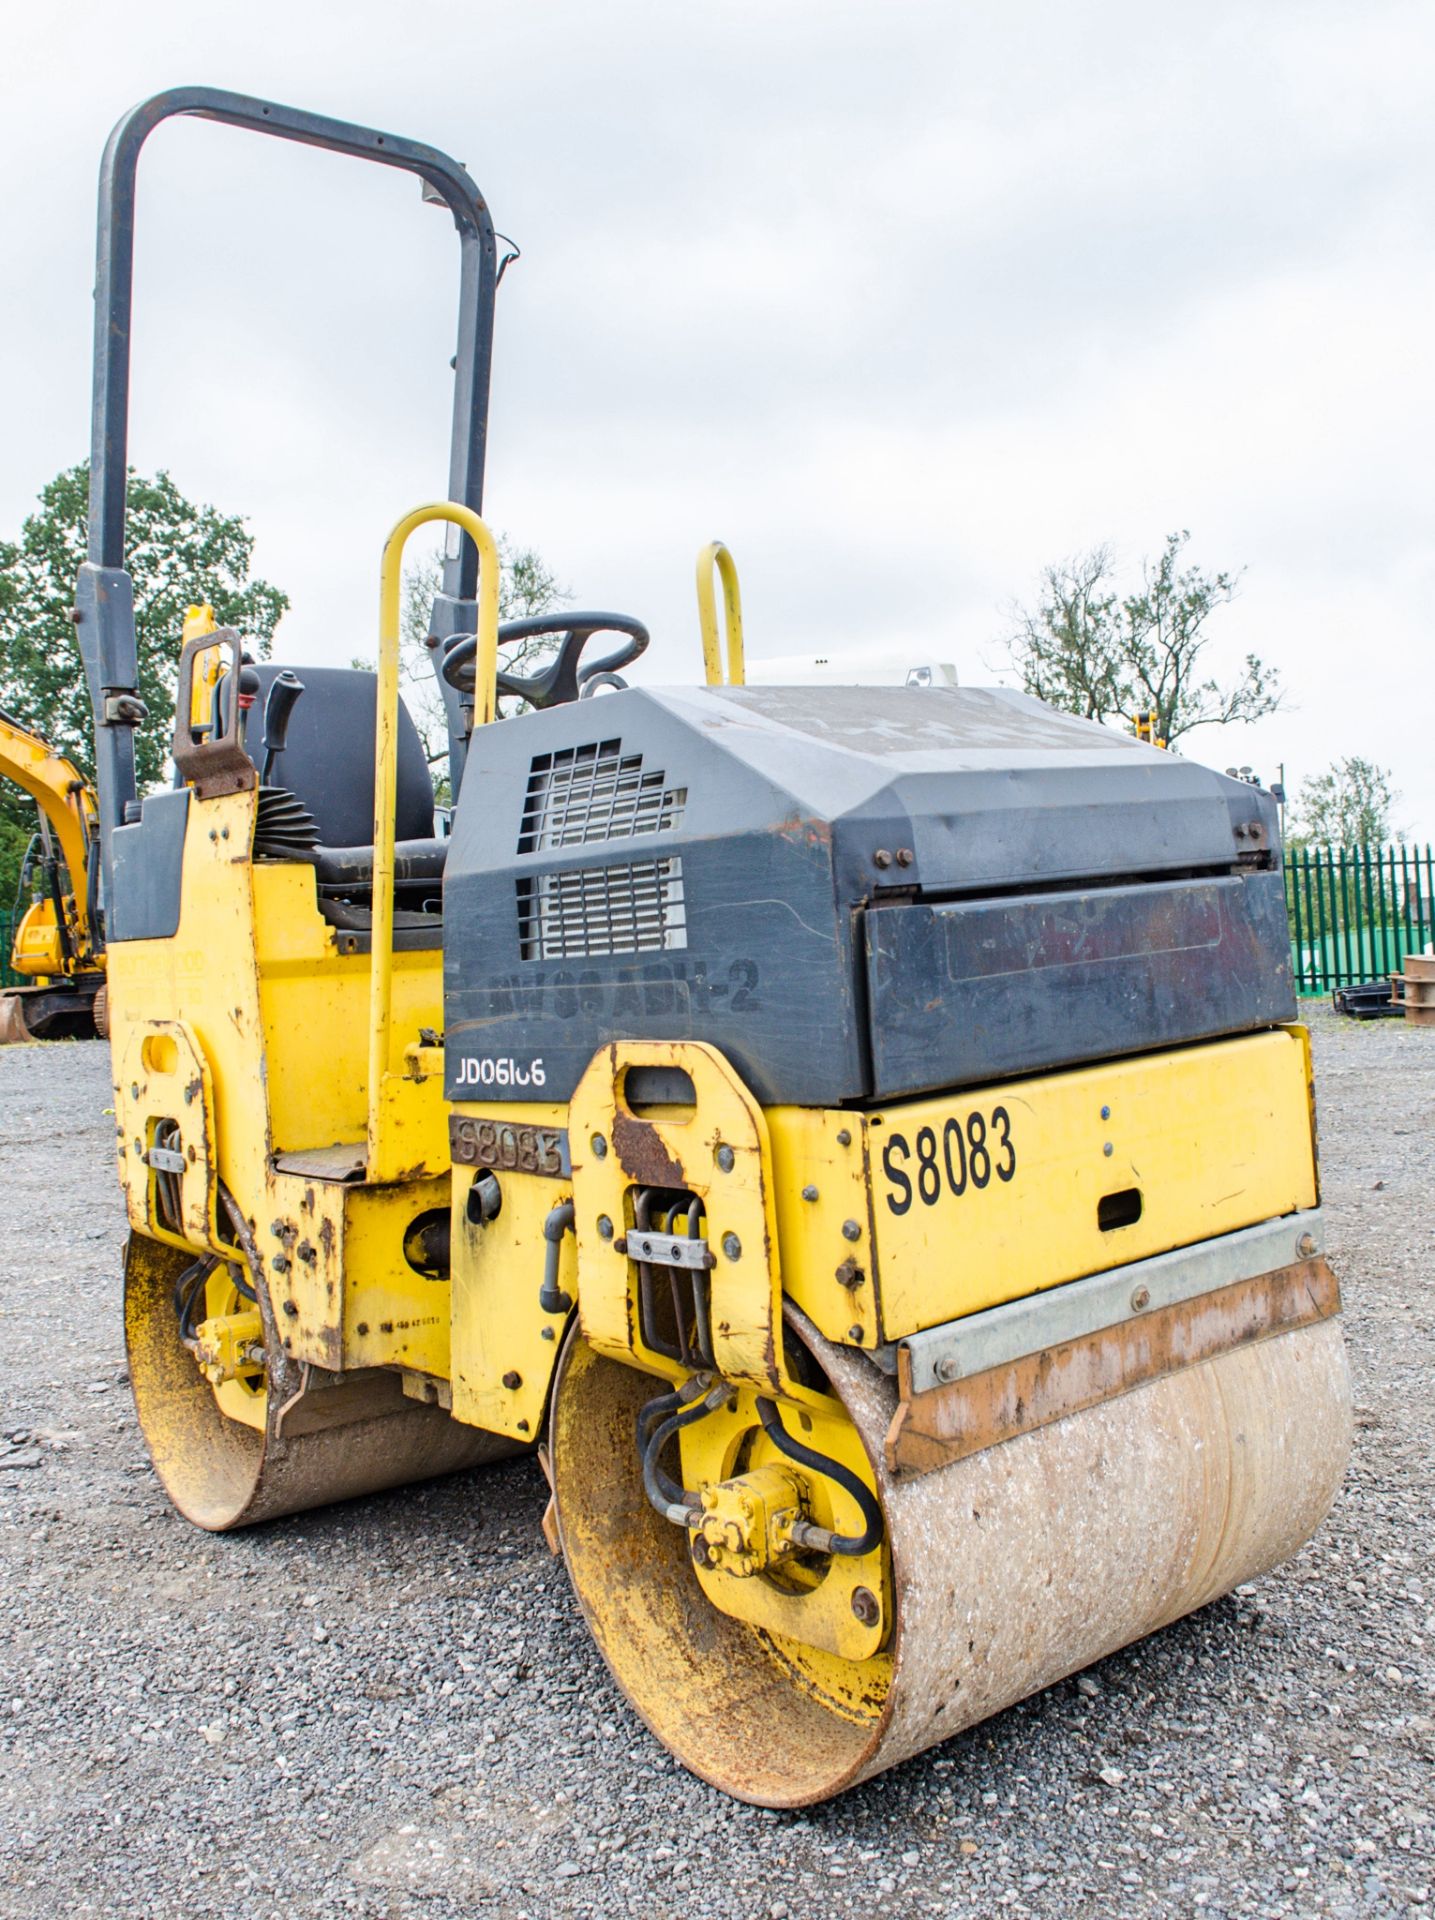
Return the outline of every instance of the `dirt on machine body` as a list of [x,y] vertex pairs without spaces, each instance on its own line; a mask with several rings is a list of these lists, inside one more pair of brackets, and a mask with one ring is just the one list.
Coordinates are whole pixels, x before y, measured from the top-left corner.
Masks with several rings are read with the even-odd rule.
[[[737,568],[718,542],[698,559],[703,685],[630,688],[622,673],[650,644],[638,617],[594,611],[499,627],[497,550],[480,511],[496,256],[489,210],[464,170],[434,149],[265,102],[192,88],[146,102],[117,127],[102,168],[92,532],[77,629],[94,696],[118,1170],[130,1219],[125,1312],[136,1403],[161,1479],[184,1514],[215,1531],[530,1449],[554,1490],[547,1527],[600,1649],[638,1713],[683,1762],[729,1793],[774,1806],[824,1799],[1278,1564],[1317,1528],[1340,1483],[1351,1430],[1338,1285],[1324,1254],[1308,1043],[1295,1019],[1275,808],[1264,793],[1000,689],[747,686]],[[134,171],[144,138],[182,112],[410,170],[455,219],[462,263],[448,498],[404,516],[380,561],[378,674],[247,662],[242,639],[197,608],[181,636],[172,790],[136,795],[123,491]],[[403,546],[428,523],[450,531],[431,649],[450,724],[453,832],[440,833],[430,772],[397,688]],[[523,677],[503,666],[505,641],[551,639],[549,662]]]

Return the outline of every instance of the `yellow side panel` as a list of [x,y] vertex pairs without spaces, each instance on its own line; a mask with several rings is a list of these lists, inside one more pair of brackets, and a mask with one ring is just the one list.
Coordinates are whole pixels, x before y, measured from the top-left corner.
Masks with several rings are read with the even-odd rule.
[[451,1280],[418,1274],[404,1257],[405,1232],[423,1213],[447,1209],[450,1183],[444,1178],[385,1188],[350,1187],[345,1197],[343,1350],[345,1368],[396,1364],[441,1378],[449,1373]]
[[877,1293],[873,1281],[871,1198],[864,1127],[860,1116],[817,1109],[778,1108],[768,1110],[778,1228],[784,1288],[827,1338],[842,1344],[879,1344]]
[[[265,1038],[270,1130],[275,1152],[287,1153],[364,1139],[367,1118],[369,955],[337,953],[332,930],[316,911],[313,869],[296,865],[255,863],[252,878],[261,1009]],[[401,1069],[401,1046],[417,1038],[421,1028],[442,1028],[442,953],[436,950],[394,954],[392,1029]],[[447,1168],[447,1116],[439,1077],[427,1081],[402,1083],[391,1091],[401,1110],[399,1123],[412,1129],[415,1145],[404,1161],[418,1173]]]
[[[501,1211],[484,1226],[467,1220],[467,1198],[478,1169],[455,1164],[452,1183],[452,1411],[454,1418],[526,1441],[538,1436],[567,1315],[545,1313],[538,1303],[547,1252],[543,1229],[549,1210],[572,1195],[572,1180],[500,1168]],[[566,1105],[508,1104],[500,1112],[456,1107],[455,1112],[497,1119],[505,1129],[564,1128],[569,1120]],[[570,1232],[562,1241],[558,1286],[574,1300],[577,1294],[576,1244]]]
[[[787,1290],[828,1331],[852,1298],[832,1278],[839,1248],[830,1207],[794,1198],[805,1183],[853,1191],[848,1162],[859,1160],[870,1183],[871,1223],[852,1213],[862,1237],[849,1244],[875,1287],[883,1341],[1052,1286],[1314,1205],[1318,1194],[1309,1104],[1306,1035],[1294,1028],[895,1105],[867,1115],[768,1111],[779,1178],[783,1273]],[[843,1130],[852,1136],[850,1149],[836,1144]]]
[[275,1215],[257,1229],[256,1239],[266,1255],[280,1339],[293,1357],[336,1371],[393,1365],[444,1378],[449,1364],[450,1281],[417,1272],[404,1257],[404,1236],[423,1215],[447,1211],[450,1185],[446,1177],[388,1187],[373,1187],[280,1174],[273,1178],[267,1200]]
[[[691,1192],[703,1202],[706,1236],[715,1263],[707,1273],[712,1349],[717,1371],[730,1380],[750,1382],[766,1392],[788,1390],[781,1354],[781,1286],[768,1137],[762,1109],[718,1049],[696,1042],[635,1041],[612,1044],[596,1053],[570,1102],[570,1133],[579,1256],[581,1326],[588,1343],[617,1358],[645,1360],[678,1379],[686,1369],[653,1353],[642,1341],[635,1263],[626,1257],[626,1233],[633,1228],[633,1194],[644,1186]],[[678,1067],[694,1084],[695,1106],[635,1112],[627,1105],[626,1073],[639,1066]]]

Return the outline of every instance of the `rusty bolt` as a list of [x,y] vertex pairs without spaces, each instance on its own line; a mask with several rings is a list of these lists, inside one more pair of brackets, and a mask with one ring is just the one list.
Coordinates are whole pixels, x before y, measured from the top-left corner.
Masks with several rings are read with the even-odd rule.
[[286,1316],[292,1318],[297,1318],[299,1310],[296,1303],[291,1299],[286,1299],[282,1304],[282,1309]]
[[844,1238],[851,1242],[859,1240],[861,1236],[861,1227],[855,1219],[848,1219],[844,1222],[841,1230]]
[[737,1261],[741,1256],[742,1250],[740,1240],[734,1232],[730,1231],[724,1235],[721,1245],[724,1255],[731,1261]]
[[814,1184],[807,1184],[801,1191],[801,1196],[805,1202],[815,1202],[819,1197],[819,1190]]
[[1304,1258],[1311,1258],[1317,1252],[1317,1244],[1313,1236],[1309,1232],[1302,1234],[1297,1244],[1297,1252]]
[[835,1137],[838,1144],[844,1148],[851,1146],[852,1136],[848,1129],[844,1128],[837,1132]]
[[873,855],[873,863],[877,868],[886,870],[893,864],[893,857],[890,851],[884,848],[878,848]]
[[317,1251],[309,1241],[305,1240],[299,1243],[295,1250],[298,1258],[306,1263],[312,1265],[317,1261]]
[[283,1238],[285,1231],[286,1223],[281,1219],[276,1219],[270,1223],[270,1234],[276,1238]]
[[610,1217],[605,1214],[599,1216],[597,1222],[597,1231],[602,1239],[611,1240],[614,1234],[614,1226]]
[[518,1432],[527,1433],[529,1430],[529,1423],[527,1419],[521,1419],[516,1423]]
[[850,1291],[854,1291],[865,1282],[865,1271],[849,1256],[835,1271],[835,1277],[839,1284]]
[[1132,1293],[1130,1303],[1133,1311],[1138,1312],[1143,1311],[1150,1303],[1150,1293],[1148,1288],[1144,1286],[1138,1286]]
[[700,1536],[694,1536],[691,1543],[691,1555],[695,1564],[702,1567],[710,1566],[711,1559],[710,1550],[706,1541]]
[[896,857],[897,864],[905,869],[914,863],[915,855],[913,848],[903,847],[897,850]]
[[551,1342],[555,1339],[555,1332],[551,1325],[544,1325],[540,1331],[540,1337],[545,1340]]
[[1247,836],[1253,840],[1260,839],[1262,830],[1261,825],[1258,821],[1251,821],[1246,824],[1246,830]]
[[271,1263],[273,1270],[283,1274],[289,1270],[290,1262],[285,1254],[280,1253],[273,1256]]
[[608,1150],[606,1138],[600,1133],[596,1133],[592,1136],[591,1143],[592,1150],[597,1160],[605,1158]]
[[359,1322],[357,1328],[357,1332],[360,1337],[367,1336],[370,1330],[367,1322]]
[[862,1344],[864,1337],[864,1328],[859,1324],[855,1324],[848,1328],[848,1339],[855,1344]]
[[870,1627],[877,1624],[881,1616],[880,1603],[874,1594],[865,1586],[859,1586],[853,1590],[850,1603],[853,1615],[862,1625]]
[[961,1373],[960,1361],[954,1356],[948,1354],[937,1361],[934,1369],[937,1379],[946,1385],[959,1378]]
[[730,1173],[735,1165],[735,1154],[733,1148],[726,1144],[721,1144],[717,1147],[715,1157],[718,1168],[725,1173]]
[[505,1388],[514,1392],[522,1386],[522,1377],[516,1370],[508,1370],[502,1376],[502,1383]]

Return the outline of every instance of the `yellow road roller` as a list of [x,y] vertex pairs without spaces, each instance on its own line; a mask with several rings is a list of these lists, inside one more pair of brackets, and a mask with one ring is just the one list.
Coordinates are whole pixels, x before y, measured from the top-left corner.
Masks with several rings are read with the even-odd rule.
[[[95,714],[118,1171],[129,1216],[124,1309],[134,1397],[159,1476],[182,1513],[215,1531],[532,1449],[553,1489],[545,1527],[605,1660],[638,1714],[684,1764],[731,1795],[775,1807],[820,1801],[1162,1626],[1287,1558],[1318,1526],[1340,1484],[1352,1424],[1337,1283],[1323,1253],[1309,1049],[1294,1012],[1277,820],[1265,793],[1005,690],[746,686],[737,572],[719,544],[698,559],[702,684],[625,685],[650,636],[640,618],[601,610],[500,627],[498,554],[479,512],[496,268],[491,216],[464,169],[429,147],[253,99],[191,88],[155,98],[120,122],[102,168],[90,553],[76,601]],[[462,261],[448,498],[401,518],[381,559],[377,673],[247,662],[242,639],[196,608],[180,646],[172,788],[136,794],[134,632],[122,545],[134,170],[146,134],[171,114],[193,114],[412,172],[455,219]],[[433,521],[448,533],[429,640],[451,730],[452,834],[438,832],[429,769],[397,687],[403,544]],[[537,672],[505,669],[505,643],[539,635],[554,648]]]

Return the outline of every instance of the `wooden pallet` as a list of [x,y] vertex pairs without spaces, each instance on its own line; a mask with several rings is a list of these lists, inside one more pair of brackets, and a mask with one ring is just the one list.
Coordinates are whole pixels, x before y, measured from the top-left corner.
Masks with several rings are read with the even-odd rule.
[[1412,1025],[1435,1026],[1435,954],[1411,954],[1405,956],[1403,975],[1392,977],[1400,982],[1399,996],[1403,1003],[1405,1020]]

